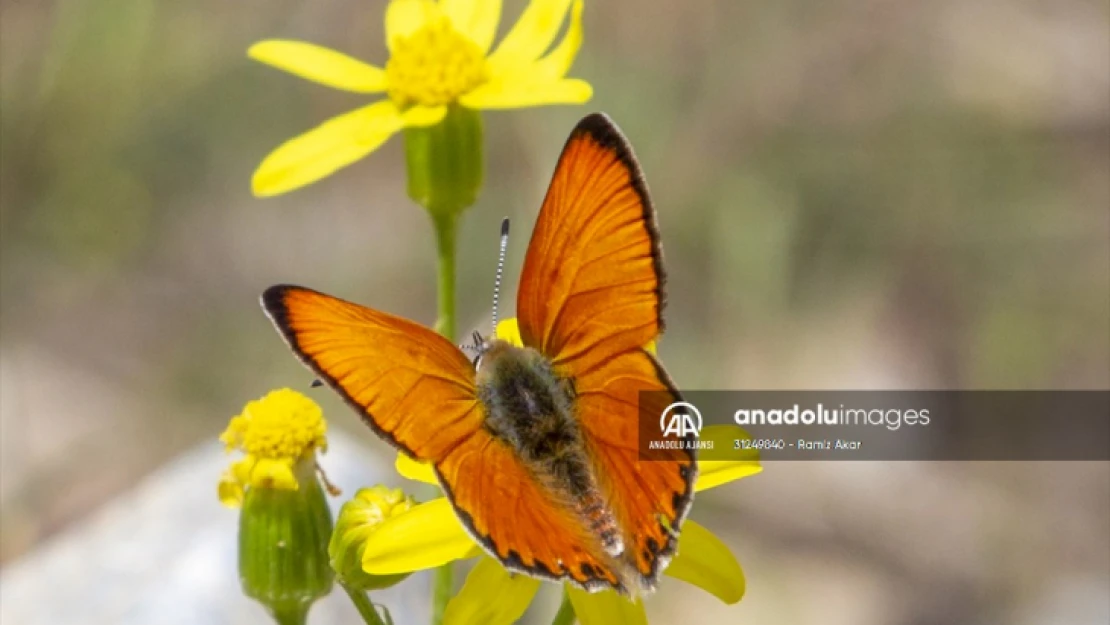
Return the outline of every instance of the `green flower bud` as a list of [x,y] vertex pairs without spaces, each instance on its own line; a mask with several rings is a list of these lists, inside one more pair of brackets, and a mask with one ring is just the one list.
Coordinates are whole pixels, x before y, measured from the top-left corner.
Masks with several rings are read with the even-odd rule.
[[481,114],[475,110],[452,103],[442,123],[426,127],[405,128],[406,161],[408,174],[408,193],[412,199],[430,211],[434,217],[441,218],[460,213],[476,201],[483,182],[483,139]]
[[415,501],[400,489],[392,489],[378,485],[359,490],[353,498],[342,506],[328,549],[331,560],[331,565],[339,577],[341,583],[348,587],[364,590],[373,590],[387,588],[396,584],[408,577],[408,573],[389,575],[372,575],[365,572],[362,567],[363,554],[367,537],[386,519],[406,511],[415,505]]
[[299,625],[304,623],[312,602],[330,592],[333,582],[333,572],[328,563],[327,547],[332,528],[331,514],[315,471],[314,453],[297,461],[292,470],[299,488],[291,489],[254,487],[246,490],[240,517],[239,540],[239,574],[244,593],[262,603],[281,625]]

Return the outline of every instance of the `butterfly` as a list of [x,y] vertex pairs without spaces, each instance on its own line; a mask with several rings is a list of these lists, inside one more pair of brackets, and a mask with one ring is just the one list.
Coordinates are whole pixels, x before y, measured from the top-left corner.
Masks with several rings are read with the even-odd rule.
[[664,460],[639,460],[639,412],[658,415],[681,396],[663,367],[645,346],[662,334],[665,278],[655,212],[631,146],[608,116],[593,113],[580,121],[567,139],[534,227],[521,274],[516,305],[522,348],[497,338],[477,339],[473,361],[460,347],[418,323],[297,286],[275,285],[262,294],[262,307],[298,357],[352,406],[376,434],[415,460],[430,462],[461,523],[479,545],[510,570],[550,580],[567,581],[591,591],[611,588],[630,596],[652,591],[676,549],[681,525],[692,503],[697,467],[694,450],[672,450]]

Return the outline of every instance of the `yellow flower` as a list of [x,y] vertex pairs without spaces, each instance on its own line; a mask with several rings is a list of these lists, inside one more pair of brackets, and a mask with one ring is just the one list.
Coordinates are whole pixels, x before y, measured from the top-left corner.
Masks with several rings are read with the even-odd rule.
[[[432,126],[442,122],[450,106],[457,104],[470,109],[503,109],[555,104],[583,103],[592,96],[592,87],[584,81],[566,77],[582,41],[582,0],[533,0],[499,45],[490,52],[501,14],[501,0],[390,0],[385,17],[386,42],[391,55],[384,68],[372,66],[341,53],[305,42],[267,39],[250,47],[248,56],[306,79],[338,89],[360,93],[385,93],[387,98],[338,116],[278,147],[265,158],[252,178],[252,189],[259,197],[280,194],[314,182],[366,156],[403,128]],[[551,47],[570,11],[570,22],[562,41]]]
[[334,574],[328,562],[328,541],[332,533],[332,518],[317,472],[315,452],[326,448],[326,425],[320,407],[307,397],[290,389],[279,389],[248,403],[241,414],[232,418],[220,438],[229,452],[240,449],[246,456],[233,463],[220,480],[218,491],[221,502],[231,507],[240,507],[238,545],[239,577],[244,594],[261,602],[280,623],[303,623],[313,602],[331,591]]
[[229,452],[237,449],[245,453],[245,457],[233,463],[221,478],[218,487],[218,495],[221,502],[230,507],[237,507],[242,504],[245,488],[252,487],[297,490],[299,486],[294,469],[298,462],[314,464],[315,450],[326,451],[326,422],[319,406],[309,398],[291,389],[279,389],[271,392],[262,398],[248,403],[241,414],[232,418],[220,438]]
[[[455,560],[484,554],[457,519],[448,500],[442,496],[384,521],[367,540],[363,553],[363,569],[375,575],[399,574],[435,567]],[[492,558],[483,557],[470,573],[463,587],[448,605],[444,622],[448,625],[488,623],[510,623],[521,617],[541,583],[532,577],[512,574]],[[721,540],[701,525],[688,519],[683,523],[677,553],[664,572],[668,576],[696,585],[729,605],[738,602],[745,592],[745,578],[739,563]],[[579,622],[588,625],[596,623],[646,623],[646,615],[640,599],[631,602],[611,591],[590,593],[568,585],[567,590]],[[739,460],[699,462],[699,474],[694,491],[703,491],[762,471],[757,454]],[[398,453],[396,468],[406,478],[439,485],[430,466]],[[731,440],[750,436],[737,426],[708,426],[702,430],[702,439],[714,439],[722,449]],[[497,337],[520,344],[519,330],[515,318],[498,324]],[[488,601],[491,596],[499,597],[498,601]]]

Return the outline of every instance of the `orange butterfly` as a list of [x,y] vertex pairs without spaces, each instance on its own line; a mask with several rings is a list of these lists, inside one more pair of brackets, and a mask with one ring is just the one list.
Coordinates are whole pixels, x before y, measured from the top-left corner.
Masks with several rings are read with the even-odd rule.
[[692,502],[696,472],[694,451],[677,450],[664,462],[638,459],[640,391],[658,390],[659,405],[644,408],[654,414],[681,397],[660,363],[644,347],[661,333],[664,277],[655,213],[632,149],[615,125],[604,114],[592,114],[578,123],[565,145],[529,243],[518,292],[517,312],[523,348],[495,338],[479,342],[473,363],[458,346],[422,325],[304,288],[284,285],[273,286],[261,297],[264,309],[300,359],[349,402],[379,436],[416,460],[431,462],[462,524],[482,547],[511,570],[551,580],[566,580],[592,591],[612,587],[626,594],[650,592],[675,551],[680,526]]

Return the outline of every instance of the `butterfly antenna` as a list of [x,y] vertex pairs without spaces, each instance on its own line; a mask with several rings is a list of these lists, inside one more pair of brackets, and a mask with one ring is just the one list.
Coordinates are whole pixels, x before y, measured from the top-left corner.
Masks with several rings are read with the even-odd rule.
[[496,335],[496,330],[498,322],[498,309],[499,295],[508,240],[509,230],[509,220],[506,216],[501,223],[499,258],[497,267],[493,298],[492,318],[493,334]]

